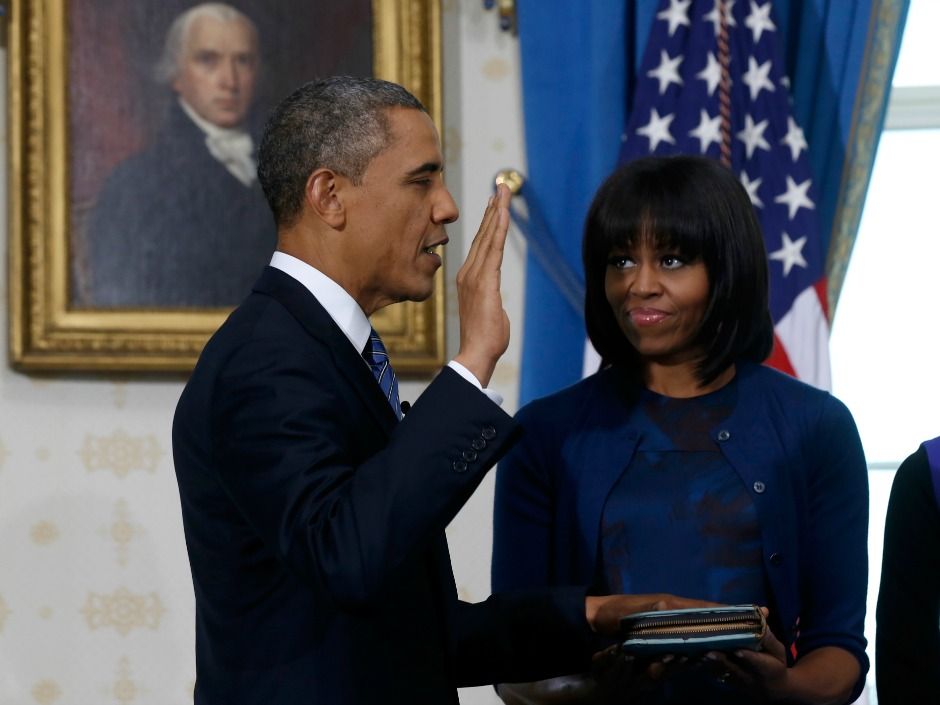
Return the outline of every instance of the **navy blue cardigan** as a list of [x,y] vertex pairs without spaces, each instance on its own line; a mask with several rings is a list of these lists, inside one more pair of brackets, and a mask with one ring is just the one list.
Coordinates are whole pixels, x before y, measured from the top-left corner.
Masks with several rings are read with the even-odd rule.
[[[847,407],[829,394],[761,365],[737,365],[738,405],[727,420],[711,430],[711,436],[752,494],[761,530],[764,567],[784,633],[775,635],[788,647],[791,660],[822,646],[840,646],[857,656],[862,670],[855,694],[861,691],[868,668],[863,625],[866,612],[868,495],[867,468],[856,427]],[[525,433],[520,441],[500,463],[497,471],[492,579],[494,591],[545,585],[589,584],[594,580],[601,517],[606,498],[633,456],[640,437],[627,423],[632,397],[629,384],[620,372],[610,367],[558,393],[527,405],[516,415]]]

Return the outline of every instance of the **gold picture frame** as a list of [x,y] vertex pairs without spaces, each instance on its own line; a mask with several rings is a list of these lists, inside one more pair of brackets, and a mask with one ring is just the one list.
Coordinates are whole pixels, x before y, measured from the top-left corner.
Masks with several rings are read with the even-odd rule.
[[[230,309],[168,308],[113,309],[74,306],[70,296],[70,208],[69,61],[68,0],[15,0],[9,4],[8,56],[9,70],[9,314],[11,362],[24,371],[190,371],[206,341],[224,319]],[[434,121],[441,126],[440,0],[371,0],[373,74],[404,85],[426,105]],[[400,376],[423,376],[437,369],[444,361],[444,283],[440,274],[429,301],[388,307],[372,318],[387,345]]]

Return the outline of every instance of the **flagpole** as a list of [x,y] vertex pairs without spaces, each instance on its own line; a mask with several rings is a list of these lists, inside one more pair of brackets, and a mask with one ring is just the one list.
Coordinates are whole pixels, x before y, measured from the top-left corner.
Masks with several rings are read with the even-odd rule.
[[719,110],[721,118],[721,130],[720,161],[726,166],[730,168],[732,164],[731,157],[731,119],[730,70],[730,45],[728,31],[728,5],[727,0],[717,0],[719,13],[718,59],[721,69],[721,77],[719,87]]

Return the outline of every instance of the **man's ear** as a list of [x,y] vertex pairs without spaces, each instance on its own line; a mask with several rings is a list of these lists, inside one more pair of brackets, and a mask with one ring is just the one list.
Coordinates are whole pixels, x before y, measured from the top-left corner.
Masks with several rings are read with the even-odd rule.
[[307,207],[329,226],[335,229],[342,229],[346,222],[346,213],[344,201],[344,188],[349,185],[348,180],[329,169],[321,168],[311,173],[306,182],[304,195]]

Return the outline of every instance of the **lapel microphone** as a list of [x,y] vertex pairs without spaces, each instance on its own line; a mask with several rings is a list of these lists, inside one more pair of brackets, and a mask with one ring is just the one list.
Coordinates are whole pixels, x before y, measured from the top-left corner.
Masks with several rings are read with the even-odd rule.
[[411,407],[411,404],[407,401],[401,401],[400,404],[401,411],[403,415],[407,414]]

